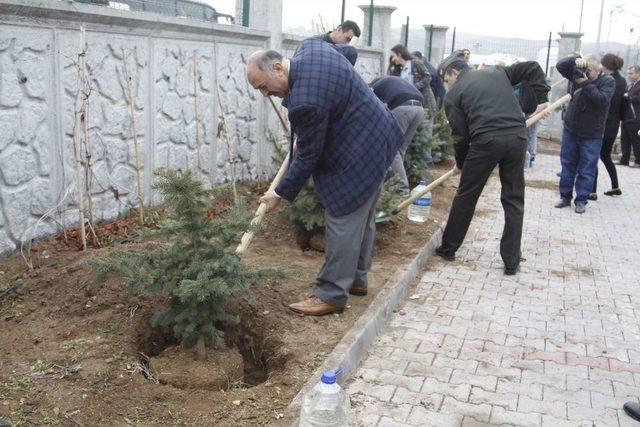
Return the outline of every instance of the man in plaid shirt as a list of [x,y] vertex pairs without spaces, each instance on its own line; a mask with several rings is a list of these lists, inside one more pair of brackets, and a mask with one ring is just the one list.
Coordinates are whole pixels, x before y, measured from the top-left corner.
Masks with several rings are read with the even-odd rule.
[[392,114],[377,98],[353,67],[357,54],[353,46],[329,44],[317,38],[303,40],[290,62],[274,51],[257,51],[249,58],[247,72],[248,81],[265,96],[273,95],[283,98],[283,105],[287,108],[292,130],[298,137],[298,148],[284,177],[274,192],[265,193],[260,201],[267,204],[267,212],[275,209],[281,198],[293,201],[308,178],[313,175],[316,191],[325,208],[325,233],[326,239],[325,262],[317,278],[314,295],[307,299],[289,306],[293,311],[309,315],[321,315],[343,311],[348,293],[364,296],[367,292],[367,273],[371,267],[375,228],[375,207],[385,174],[402,142],[402,132]]

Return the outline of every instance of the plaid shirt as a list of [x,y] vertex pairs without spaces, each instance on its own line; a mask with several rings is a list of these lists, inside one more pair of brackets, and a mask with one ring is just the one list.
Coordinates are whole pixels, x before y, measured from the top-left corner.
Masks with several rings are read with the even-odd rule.
[[353,56],[354,48],[346,45],[332,45],[318,39],[304,40],[291,60],[289,73],[290,89],[282,104],[288,108],[288,114],[292,129],[298,138],[298,149],[283,179],[276,189],[277,194],[290,201],[296,197],[306,180],[313,174],[316,192],[330,215],[337,217],[351,213],[364,204],[380,186],[386,172],[402,142],[402,133],[394,117],[357,73],[347,58]]

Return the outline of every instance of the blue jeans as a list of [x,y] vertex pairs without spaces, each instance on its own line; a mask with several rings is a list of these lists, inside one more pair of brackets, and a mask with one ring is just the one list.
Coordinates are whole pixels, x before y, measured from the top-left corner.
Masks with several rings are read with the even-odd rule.
[[561,160],[562,168],[559,187],[561,198],[565,200],[572,200],[574,185],[576,195],[574,203],[587,203],[587,196],[591,193],[596,175],[596,170],[602,144],[602,138],[588,139],[577,137],[565,129],[563,133],[561,151]]

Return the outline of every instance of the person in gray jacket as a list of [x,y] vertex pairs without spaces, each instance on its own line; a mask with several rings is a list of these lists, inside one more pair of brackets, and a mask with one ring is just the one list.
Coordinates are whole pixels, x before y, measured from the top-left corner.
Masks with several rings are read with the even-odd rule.
[[521,256],[521,240],[524,211],[524,162],[527,139],[524,116],[512,87],[524,81],[528,82],[535,92],[538,103],[538,112],[548,105],[547,95],[550,88],[546,83],[544,73],[538,63],[532,61],[519,63],[506,67],[497,67],[485,70],[471,70],[466,60],[458,53],[454,53],[440,63],[439,73],[449,88],[444,100],[444,109],[452,130],[455,152],[456,166],[461,172],[460,184],[453,201],[448,221],[443,236],[441,246],[436,249],[436,254],[447,260],[454,260],[455,253],[462,244],[473,216],[478,199],[492,171],[498,164],[501,183],[501,200],[505,214],[505,223],[500,248],[506,275],[514,275],[517,271]]
[[424,100],[423,95],[410,83],[399,77],[391,76],[377,77],[369,84],[375,94],[389,109],[396,119],[403,133],[403,143],[395,157],[391,167],[392,171],[396,174],[401,182],[403,195],[407,196],[409,193],[409,184],[406,171],[404,167],[404,158],[408,147],[411,142],[418,127],[424,120],[424,112],[423,108]]

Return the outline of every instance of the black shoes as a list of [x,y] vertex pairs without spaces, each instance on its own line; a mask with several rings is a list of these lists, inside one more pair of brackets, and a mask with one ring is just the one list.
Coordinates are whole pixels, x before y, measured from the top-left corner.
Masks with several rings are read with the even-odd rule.
[[562,199],[553,206],[556,208],[562,208],[570,206],[571,204],[570,200]]
[[512,276],[516,274],[517,273],[519,269],[518,267],[512,268],[505,267],[504,270],[504,274],[508,276]]
[[631,402],[626,402],[623,406],[625,413],[635,420],[640,422],[640,404],[630,401]]
[[590,193],[587,197],[588,200],[596,201],[598,198],[597,193]]
[[621,190],[618,188],[608,191],[604,192],[605,195],[610,196],[618,196],[622,194]]
[[435,254],[444,259],[447,261],[454,261],[455,259],[455,255],[444,251],[441,246],[437,248],[436,247]]
[[585,203],[581,203],[577,202],[579,203],[575,203],[575,212],[579,214],[582,214],[586,212],[586,205]]

